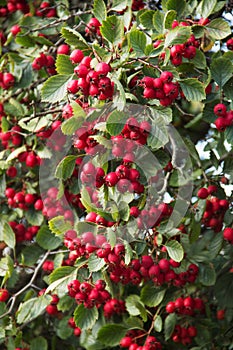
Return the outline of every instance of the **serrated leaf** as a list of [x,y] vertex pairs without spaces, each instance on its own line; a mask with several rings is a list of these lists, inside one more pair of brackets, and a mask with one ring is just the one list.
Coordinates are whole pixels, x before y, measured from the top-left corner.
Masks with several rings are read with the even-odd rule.
[[25,302],[20,304],[17,313],[17,323],[20,324],[24,323],[29,322],[36,318],[45,311],[46,306],[50,304],[51,300],[51,296],[47,295],[42,295],[42,296],[34,298],[32,298]]
[[115,136],[119,134],[120,134],[124,127],[127,117],[125,113],[117,110],[114,110],[108,117],[106,125],[106,128],[110,135]]
[[164,329],[165,341],[167,341],[171,336],[175,328],[176,322],[177,322],[177,318],[175,313],[171,313],[173,314],[170,314],[166,317],[164,325]]
[[59,235],[63,234],[70,229],[72,229],[72,227],[70,223],[66,222],[63,216],[57,216],[50,220],[49,220],[48,224],[50,229],[54,234]]
[[111,8],[114,11],[121,11],[125,9],[127,5],[128,0],[113,0]]
[[[77,273],[78,267],[64,266],[63,266],[54,270],[49,276],[49,280],[51,284],[49,286],[46,290],[46,293],[48,293],[56,291],[56,292],[60,298],[67,294],[68,289],[67,288],[67,284],[71,281],[77,278]],[[80,261],[80,266],[86,264],[86,260],[82,258],[82,265]]]
[[164,21],[164,28],[166,29],[170,29],[172,28],[172,24],[174,20],[175,20],[177,15],[176,11],[172,10],[170,10],[165,14]]
[[214,79],[219,86],[220,90],[225,85],[230,78],[232,78],[233,67],[231,61],[228,59],[221,57],[220,58],[214,59],[211,64],[210,66],[210,70],[212,78]]
[[130,42],[133,49],[137,57],[145,56],[145,49],[147,42],[146,36],[142,31],[135,29],[130,32]]
[[175,261],[178,262],[182,261],[182,260],[184,256],[184,251],[182,246],[179,242],[174,240],[169,240],[165,245],[166,248],[169,256]]
[[51,284],[56,281],[68,276],[69,275],[73,274],[73,273],[78,270],[75,267],[71,266],[63,266],[54,270],[49,276],[49,283]]
[[74,73],[74,67],[68,55],[60,54],[58,54],[56,60],[56,70],[58,74],[69,75]]
[[62,35],[65,39],[65,42],[70,45],[75,46],[76,49],[79,49],[83,51],[88,55],[91,51],[88,44],[87,43],[80,33],[78,32],[74,29],[68,27],[64,28],[64,26],[61,30]]
[[125,108],[126,102],[126,98],[125,91],[120,81],[114,77],[112,77],[112,80],[114,83],[117,91],[118,89],[119,93],[115,94],[114,93],[113,100],[113,106],[118,109],[117,110],[121,111]]
[[102,21],[106,19],[107,13],[106,6],[103,0],[94,0],[93,9],[93,11],[94,17],[98,19],[101,24],[102,22]]
[[215,40],[221,40],[225,38],[229,35],[231,35],[231,30],[230,26],[225,20],[220,18],[218,18],[211,20],[206,26],[206,27],[208,30],[210,37]]
[[64,121],[61,126],[61,131],[62,129],[63,134],[67,135],[71,135],[79,128],[80,128],[85,118],[81,117],[74,116]]
[[200,69],[205,69],[206,67],[207,61],[206,63],[206,58],[204,54],[201,50],[197,49],[196,50],[196,54],[195,56],[191,61],[194,66]]
[[160,11],[158,10],[154,12],[153,20],[153,24],[155,29],[159,34],[163,33],[164,27],[163,28],[164,20],[164,14]]
[[49,229],[48,226],[42,226],[37,233],[36,237],[36,241],[43,249],[47,250],[51,250],[55,249],[59,247],[62,241],[59,236],[54,236]]
[[163,327],[163,323],[162,319],[160,315],[157,315],[157,316],[154,322],[154,330],[157,332],[161,332]]
[[46,339],[44,337],[40,336],[35,338],[31,341],[30,346],[30,350],[47,350],[48,348],[48,343]]
[[186,1],[184,0],[168,0],[166,3],[166,7],[168,11],[171,10],[172,10],[176,11],[178,16],[181,17],[186,7]]
[[90,308],[84,308],[86,307],[82,304],[78,305],[80,306],[77,306],[74,312],[74,319],[76,326],[81,328],[83,330],[87,329],[91,329],[94,325],[96,321],[98,318],[98,311],[96,307]]
[[165,295],[166,291],[165,289],[158,288],[148,284],[144,286],[141,291],[141,299],[145,305],[149,306],[150,307],[155,307],[159,305],[162,302]]
[[128,329],[124,326],[119,324],[107,324],[100,328],[100,329],[98,332],[97,339],[103,344],[112,347],[119,345],[120,341],[125,335]]
[[205,90],[204,86],[198,79],[192,78],[188,78],[179,81],[180,86],[185,96],[188,101],[201,101],[206,98],[205,94]]
[[77,157],[77,156],[70,155],[66,157],[58,164],[58,165],[55,172],[55,176],[56,178],[66,180],[72,176],[74,170]]
[[186,26],[182,27],[179,27],[179,26],[172,29],[170,30],[167,35],[165,40],[164,47],[166,48],[177,44],[181,44],[187,41],[191,34],[191,28]]
[[233,126],[228,126],[230,127],[227,127],[224,133],[225,138],[232,146],[233,144]]
[[44,217],[41,211],[36,211],[33,209],[27,209],[29,210],[25,211],[25,218],[27,219],[28,223],[32,225],[39,226],[43,223],[44,219]]
[[155,12],[151,10],[148,10],[144,12],[139,16],[140,23],[146,28],[149,29],[153,29],[154,27],[153,21],[153,17]]
[[64,75],[61,74],[50,77],[47,80],[44,84],[41,91],[42,95],[42,100],[46,102],[49,102],[54,103],[62,100],[66,97],[67,93],[67,86],[69,81],[72,80],[72,75]]
[[213,11],[216,5],[217,1],[218,0],[202,0],[200,10],[200,12],[203,18],[205,18],[209,17],[209,16]]
[[124,35],[124,27],[122,22],[120,18],[114,15],[112,16],[107,17],[107,19],[102,22],[102,26],[100,28],[101,35],[109,42],[114,45],[118,45],[121,41],[122,42]]
[[97,256],[93,255],[92,254],[88,260],[88,268],[90,272],[95,272],[99,271],[105,266],[105,262],[104,259],[98,258]]
[[145,307],[139,296],[135,294],[130,294],[126,299],[126,308],[128,312],[131,316],[136,316],[140,315],[145,323],[147,319],[147,312]]
[[3,239],[7,246],[13,249],[14,249],[16,243],[15,234],[10,225],[6,222],[3,227]]
[[199,269],[198,280],[199,278],[200,283],[201,283],[205,286],[211,286],[215,284],[216,280],[216,274],[215,269],[213,265],[214,264],[208,263],[210,264],[200,264]]

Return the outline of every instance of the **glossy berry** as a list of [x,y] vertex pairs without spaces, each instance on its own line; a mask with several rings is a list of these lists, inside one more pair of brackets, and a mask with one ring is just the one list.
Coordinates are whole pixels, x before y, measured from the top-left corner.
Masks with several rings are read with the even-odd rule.
[[116,173],[115,172],[112,172],[108,173],[105,177],[105,182],[108,187],[112,187],[116,185],[118,183],[119,179]]
[[202,199],[206,199],[208,197],[209,193],[207,188],[200,188],[197,193],[198,198]]
[[223,232],[223,235],[224,239],[228,241],[232,244],[233,244],[233,228],[228,228],[230,227],[226,228],[225,228]]
[[218,117],[222,117],[226,115],[227,109],[226,105],[225,105],[221,103],[220,103],[216,105],[215,104],[214,111],[215,115],[220,116]]
[[9,296],[9,293],[7,289],[1,288],[0,291],[0,302],[4,302],[8,300]]
[[84,55],[82,51],[78,49],[75,49],[75,50],[71,52],[70,57],[71,62],[75,64],[76,63],[80,63],[84,57]]

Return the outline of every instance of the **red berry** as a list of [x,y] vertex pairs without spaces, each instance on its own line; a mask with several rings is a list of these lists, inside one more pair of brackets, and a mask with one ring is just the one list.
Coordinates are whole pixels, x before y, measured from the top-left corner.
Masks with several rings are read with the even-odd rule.
[[16,36],[21,30],[20,26],[16,24],[17,25],[13,25],[10,30],[13,36]]
[[53,305],[51,304],[46,307],[46,311],[48,314],[54,316],[52,315],[56,315],[58,314],[58,310],[56,305]]
[[200,188],[197,193],[198,198],[202,199],[206,199],[208,197],[209,193],[207,189],[208,188]]
[[172,81],[173,80],[173,76],[172,72],[166,71],[165,71],[161,73],[160,78],[161,79],[163,83],[168,83]]
[[78,337],[81,335],[81,329],[79,327],[75,327],[74,330],[74,334],[77,338]]
[[217,315],[216,315],[218,320],[223,320],[225,317],[225,310],[223,309],[219,309],[221,310],[217,310]]
[[233,38],[229,38],[231,39],[228,39],[226,43],[227,47],[229,50],[233,50]]
[[217,115],[219,117],[223,117],[225,116],[227,111],[227,107],[224,104],[220,103],[216,105],[215,104],[214,111],[215,115]]
[[84,57],[84,55],[82,51],[78,49],[75,49],[75,50],[71,52],[70,57],[71,62],[74,63],[80,63]]
[[226,128],[228,125],[227,120],[223,117],[218,117],[215,121],[215,123],[214,123],[218,131],[223,132],[224,132]]
[[230,227],[226,228],[225,228],[223,232],[223,235],[224,239],[228,241],[233,244],[233,228],[228,228]]
[[102,76],[106,76],[110,71],[111,69],[110,65],[104,62],[99,62],[101,63],[98,63],[95,69],[95,70],[98,74]]
[[0,302],[4,302],[8,300],[9,296],[9,293],[7,289],[1,288],[0,291]]
[[61,54],[68,55],[70,51],[70,46],[66,44],[62,44],[58,46],[57,50],[57,54]]
[[125,336],[127,337],[122,338],[120,342],[120,346],[124,348],[128,348],[132,343],[132,339],[133,338],[129,337]]
[[116,173],[115,172],[112,172],[108,173],[105,177],[105,182],[108,187],[112,187],[116,185],[118,183],[119,179]]

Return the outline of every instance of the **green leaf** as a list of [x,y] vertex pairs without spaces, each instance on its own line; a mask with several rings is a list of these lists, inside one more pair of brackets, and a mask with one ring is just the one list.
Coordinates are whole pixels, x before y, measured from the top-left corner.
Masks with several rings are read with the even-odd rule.
[[174,240],[169,240],[165,245],[166,248],[169,256],[175,261],[178,262],[182,261],[182,260],[184,256],[184,251],[182,246],[179,242]]
[[212,78],[214,79],[219,86],[220,89],[223,89],[222,88],[232,76],[233,68],[231,61],[228,59],[220,57],[221,58],[214,59],[211,64],[210,66],[210,70]]
[[140,23],[146,28],[149,29],[153,29],[154,27],[153,21],[153,17],[155,12],[151,10],[148,10],[144,12],[139,16]]
[[105,262],[104,259],[98,258],[97,256],[93,255],[92,254],[88,260],[88,268],[90,272],[95,272],[99,271],[105,266]]
[[[46,288],[46,293],[48,293],[56,291],[56,292],[60,298],[67,294],[67,284],[71,281],[77,278],[77,273],[78,267],[67,266],[63,266],[54,270],[49,276],[49,282],[51,283],[47,289]],[[86,260],[84,259],[80,260],[80,266],[86,264]],[[82,260],[82,265],[81,263]]]
[[72,80],[72,75],[63,75],[59,74],[51,77],[47,79],[42,88],[42,100],[45,102],[49,102],[54,103],[62,100],[66,97],[67,93],[67,86],[69,81]]
[[155,307],[157,306],[163,301],[166,291],[165,289],[162,289],[148,284],[144,286],[141,291],[141,299],[144,304],[150,307]]
[[59,236],[54,236],[49,229],[48,226],[42,226],[37,233],[36,237],[36,241],[43,249],[47,250],[51,250],[55,249],[59,247],[62,241]]
[[200,12],[202,17],[205,18],[209,17],[210,13],[211,15],[216,5],[217,1],[218,0],[202,0],[201,5]]
[[17,35],[16,39],[15,37],[15,42],[19,45],[25,47],[34,47],[35,45],[35,43],[33,39],[35,39],[31,36],[27,35],[21,35],[23,36]]
[[177,318],[175,313],[171,314],[170,314],[166,317],[164,325],[164,329],[165,341],[167,341],[171,336],[175,328],[176,322],[177,322]]
[[44,254],[44,250],[36,244],[25,247],[26,248],[22,248],[20,261],[22,264],[29,265],[27,266],[32,265],[36,264],[36,263],[42,254]]
[[114,110],[108,117],[106,127],[107,131],[113,136],[120,134],[124,127],[125,123],[127,119],[127,115],[123,112],[116,110]]
[[107,17],[107,19],[102,22],[102,26],[100,27],[100,31],[102,35],[107,41],[116,46],[117,45],[122,42],[122,41],[124,37],[124,27],[122,22],[120,18],[114,15],[112,16]]
[[48,345],[47,341],[44,337],[40,336],[35,338],[31,341],[30,346],[30,350],[46,350],[48,349]]
[[144,56],[145,56],[145,49],[147,42],[146,36],[142,31],[135,29],[130,32],[130,42],[133,49],[137,57]]
[[157,316],[154,322],[154,329],[156,332],[160,332],[162,331],[163,323],[162,319],[160,315],[157,315]]
[[120,324],[107,324],[100,328],[100,329],[98,332],[97,339],[102,343],[105,345],[112,347],[119,345],[120,341],[125,335],[128,329],[124,326]]
[[37,211],[34,209],[27,209],[29,210],[25,211],[25,217],[29,223],[29,224],[37,226],[39,226],[43,223],[44,219],[44,217],[41,211]]
[[56,70],[58,74],[69,75],[74,73],[74,67],[70,60],[69,55],[59,54],[56,59]]
[[184,0],[168,0],[166,4],[167,10],[172,10],[176,11],[178,16],[181,17],[186,7],[186,1]]
[[233,100],[233,76],[232,78],[228,80],[226,84],[225,84],[223,89],[224,93],[224,95],[225,95],[227,99]]
[[63,216],[57,216],[49,221],[48,226],[49,224],[49,228],[54,234],[59,235],[63,234],[70,229],[72,229],[72,227],[69,223],[65,221]]
[[113,97],[113,106],[118,109],[117,110],[121,111],[125,108],[126,102],[126,95],[123,87],[121,83],[118,78],[112,77],[112,81],[114,82],[116,90],[120,91],[116,94],[116,92]]
[[145,307],[139,296],[135,294],[130,294],[126,299],[126,308],[128,312],[131,316],[136,316],[140,315],[145,323],[147,319],[147,312]]
[[84,308],[86,307],[82,304],[78,305],[80,306],[77,306],[74,312],[74,319],[76,326],[81,328],[83,330],[87,329],[91,329],[94,325],[96,321],[98,318],[98,311],[96,307],[90,308]]
[[204,54],[201,50],[197,49],[196,48],[196,53],[195,57],[191,60],[191,63],[197,68],[201,69],[205,69],[207,63],[206,62],[206,58]]
[[65,316],[67,317],[63,317],[59,322],[57,327],[56,328],[56,333],[58,337],[64,340],[68,338],[72,335],[73,331],[71,327],[67,327],[68,321],[70,317],[71,316]]
[[230,127],[227,127],[224,133],[225,138],[232,146],[233,144],[233,126],[228,126]]
[[61,179],[66,180],[72,176],[75,166],[75,161],[76,163],[77,156],[70,155],[66,157],[58,164],[58,165],[55,172],[55,177]]
[[113,0],[111,8],[111,10],[116,11],[121,11],[125,9],[127,5],[128,0]]
[[51,296],[47,295],[43,295],[39,297],[32,298],[20,304],[17,313],[17,323],[20,324],[29,322],[36,318],[45,311],[46,306],[50,304],[51,300]]
[[166,29],[170,29],[172,28],[172,24],[174,20],[175,20],[177,15],[176,11],[172,10],[168,11],[165,15],[164,22],[164,28]]
[[231,30],[230,26],[225,20],[220,18],[218,18],[211,20],[206,26],[206,27],[208,30],[210,37],[214,40],[221,40],[225,38],[230,35],[231,35]]
[[4,241],[7,245],[9,247],[13,249],[14,249],[16,243],[15,234],[10,225],[6,222],[3,227],[3,239]]
[[208,263],[210,264],[200,264],[199,268],[199,272],[198,276],[200,283],[201,283],[205,286],[211,286],[215,284],[216,280],[216,274],[215,269],[213,265],[214,264]]
[[102,21],[106,19],[107,15],[106,6],[103,0],[94,0],[93,9],[93,11],[94,17],[98,19],[101,24],[102,22]]
[[185,96],[188,101],[201,101],[206,98],[205,94],[205,90],[204,86],[198,79],[194,78],[187,78],[179,81],[180,86]]
[[164,27],[164,15],[161,11],[157,10],[159,11],[155,11],[153,18],[153,23],[154,27],[159,34],[163,33]]
[[66,120],[62,123],[61,129],[63,133],[63,134],[67,135],[71,135],[79,128],[80,128],[84,120],[85,119],[81,116],[74,116]]
[[[162,118],[163,117],[158,117],[155,122],[152,123],[152,128],[147,140],[147,142],[148,146],[152,148],[154,150],[156,150],[160,148],[166,144],[169,140],[168,134],[167,127]],[[155,171],[154,174],[155,176]]]
[[187,41],[191,34],[191,28],[186,26],[180,27],[179,26],[169,31],[166,37],[164,45],[165,48],[171,46],[178,44],[181,44]]
[[75,46],[76,49],[79,49],[85,52],[86,55],[88,55],[91,51],[88,44],[87,43],[80,33],[78,32],[74,29],[68,27],[64,28],[64,26],[61,30],[62,35],[65,39],[65,42],[70,45]]

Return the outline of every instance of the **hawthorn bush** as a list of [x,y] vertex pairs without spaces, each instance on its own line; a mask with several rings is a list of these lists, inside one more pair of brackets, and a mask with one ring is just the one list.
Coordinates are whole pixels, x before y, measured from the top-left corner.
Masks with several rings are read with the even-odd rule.
[[5,350],[108,349],[149,350],[171,349],[216,350],[233,349],[233,226],[232,205],[233,151],[233,39],[231,31],[231,3],[227,1],[207,0],[181,0],[147,1],[139,0],[51,1],[1,0],[0,5],[0,48],[0,133],[0,201],[1,205],[0,234],[1,257],[0,262],[0,348]]

